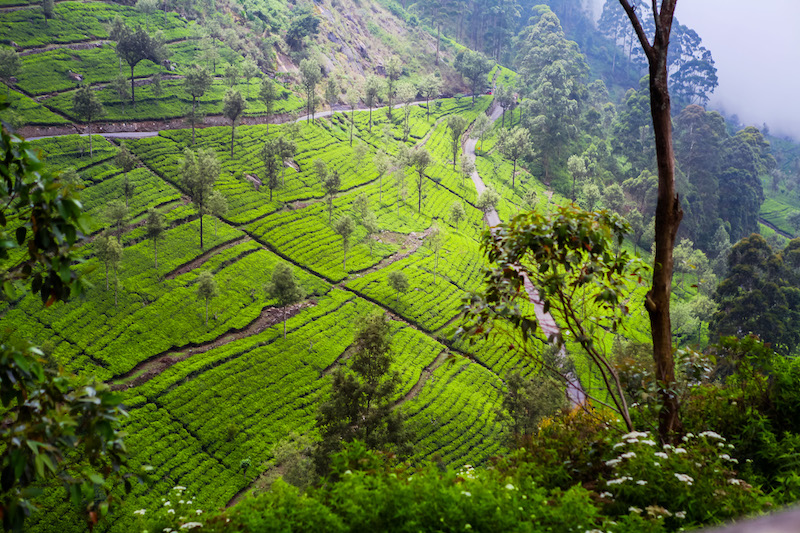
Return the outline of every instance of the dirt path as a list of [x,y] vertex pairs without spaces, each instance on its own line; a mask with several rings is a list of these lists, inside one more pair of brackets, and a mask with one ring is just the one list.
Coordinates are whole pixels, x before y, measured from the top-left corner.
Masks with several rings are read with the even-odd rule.
[[[559,339],[561,334],[560,329],[550,313],[544,311],[544,306],[538,292],[526,276],[524,283],[526,289],[534,306],[537,321],[547,339]],[[586,400],[586,395],[579,380],[574,373],[570,372],[566,374],[567,379],[566,392],[567,397],[573,406],[583,405]],[[477,139],[469,139],[464,145],[464,156],[476,164],[476,156],[475,152]],[[479,174],[476,168],[471,177],[479,196],[486,188]],[[486,213],[487,224],[492,228],[500,224],[500,218],[494,209]],[[494,108],[490,116],[491,124],[502,116],[502,109],[499,105]],[[562,345],[559,351],[560,358],[566,363],[567,355],[565,347]]]
[[440,367],[449,358],[455,355],[447,350],[442,350],[431,363],[422,370],[419,380],[413,385],[409,392],[396,402],[393,407],[398,407],[416,396],[422,389],[434,371]]
[[202,265],[210,258],[218,253],[233,247],[251,239],[246,235],[239,238],[221,244],[208,250],[194,259],[178,267],[172,271],[164,275],[164,279],[173,279],[194,269]]
[[[117,381],[124,382],[112,385],[112,390],[124,390],[141,385],[175,364],[197,354],[201,354],[218,347],[262,332],[269,327],[282,322],[284,318],[284,309],[270,306],[264,308],[258,317],[243,328],[230,330],[226,333],[210,341],[197,344],[190,344],[179,348],[175,348],[151,357],[135,366],[129,371],[113,378],[108,382]],[[286,307],[286,319],[293,317],[303,309],[316,305],[310,301],[306,301]]]

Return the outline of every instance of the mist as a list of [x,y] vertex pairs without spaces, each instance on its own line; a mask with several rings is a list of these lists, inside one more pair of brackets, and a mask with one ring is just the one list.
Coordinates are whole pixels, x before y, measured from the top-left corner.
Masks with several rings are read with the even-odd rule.
[[[796,103],[800,89],[800,73],[795,69],[800,63],[800,33],[796,29],[800,16],[800,3],[796,0],[771,0],[767,2],[755,2],[744,0],[684,0],[677,3],[676,16],[681,23],[696,30],[713,56],[718,70],[719,85],[712,96],[708,107],[722,111],[729,115],[736,114],[742,124],[760,127],[766,123],[773,135],[788,136],[800,141],[800,106]],[[592,11],[597,19],[602,9],[603,0],[591,0]]]

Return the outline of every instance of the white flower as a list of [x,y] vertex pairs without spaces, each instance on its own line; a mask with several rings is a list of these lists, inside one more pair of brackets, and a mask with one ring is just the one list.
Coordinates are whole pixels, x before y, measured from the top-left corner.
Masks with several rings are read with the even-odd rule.
[[177,503],[182,504],[186,503],[184,501],[184,500],[178,500],[180,501]]
[[660,467],[660,463],[656,462],[652,463],[655,465],[653,466]]
[[184,486],[179,486],[181,485],[173,487],[173,490],[179,491],[180,492],[186,490],[186,487]]
[[684,454],[688,452],[683,448],[675,448],[674,452],[678,454]]
[[167,527],[162,530],[163,533],[171,533],[173,532],[172,528]]
[[712,431],[705,431],[701,433],[700,432],[699,436],[704,437],[712,438],[724,441],[726,439],[717,433]]
[[629,459],[637,456],[636,455],[634,452],[628,452],[626,453],[621,455],[620,458],[623,459]]
[[609,492],[606,491],[606,492],[601,493],[600,496],[602,498],[613,498],[613,495]]
[[167,512],[170,514],[174,514],[175,512],[175,510],[173,509],[169,509]]
[[613,459],[605,462],[606,465],[609,466],[614,466],[620,463],[622,461],[619,459]]
[[516,488],[511,484],[510,483],[505,486],[505,488],[508,490],[513,490]]
[[642,511],[643,510],[637,507],[632,506],[630,507],[629,507],[628,511],[631,512],[638,514],[641,514]]
[[180,529],[192,529],[200,527],[202,527],[202,523],[196,522],[187,522],[180,527]]
[[620,484],[628,480],[632,480],[632,478],[628,476],[623,476],[623,477],[610,480],[605,483],[608,485]]
[[623,440],[632,439],[645,438],[649,437],[649,434],[645,432],[638,432],[634,431],[622,436],[621,439]]
[[725,447],[725,444],[721,442],[719,444],[718,442],[718,447],[723,448]]
[[684,519],[686,515],[686,512],[684,511],[681,511],[674,513],[675,518]]
[[646,444],[650,446],[655,446],[656,444],[656,442],[652,440],[646,439],[648,440],[642,440],[641,443]]
[[188,500],[186,503],[187,505],[191,505],[193,502],[192,500]]
[[638,439],[632,438],[630,439],[626,439],[628,440],[624,441],[630,444],[638,443],[639,441]]
[[612,447],[615,449],[620,447],[625,446],[625,442],[618,442]]
[[729,449],[733,449],[735,448],[734,444],[728,444],[727,446]]
[[666,453],[662,452],[658,452],[654,453],[654,456],[664,459],[668,459],[668,455]]
[[730,461],[731,458],[730,455],[726,454],[721,454],[720,457],[721,459]]
[[146,509],[140,509],[133,512],[134,515],[141,515],[141,516],[145,515],[146,511]]
[[643,485],[642,486],[647,484],[647,481],[645,480],[639,480],[635,482],[639,485]]
[[471,493],[467,491],[461,491],[461,494],[467,497],[471,497]]
[[663,447],[664,450],[669,450],[673,448],[670,444],[665,444]]
[[171,502],[169,501],[167,501],[162,505],[166,507],[171,505]]
[[198,509],[195,511],[197,515],[199,515],[203,513],[203,511],[199,509]]
[[729,483],[733,485],[741,485],[742,481],[742,480],[734,478],[732,478],[728,480]]
[[344,475],[352,475],[351,469],[350,471],[349,469],[344,472]]
[[674,473],[674,476],[680,481],[687,483],[688,485],[692,485],[694,480],[691,476],[684,474],[678,473]]

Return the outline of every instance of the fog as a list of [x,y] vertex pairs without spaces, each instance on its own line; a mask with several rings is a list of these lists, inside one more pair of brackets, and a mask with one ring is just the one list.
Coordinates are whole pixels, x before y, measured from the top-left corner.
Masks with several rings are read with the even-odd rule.
[[[676,14],[680,22],[696,30],[712,53],[718,70],[719,84],[708,106],[737,116],[743,124],[760,126],[764,123],[769,125],[771,133],[790,136],[800,141],[800,105],[798,101],[800,90],[800,32],[796,29],[800,20],[800,0],[763,0],[756,2],[749,0],[678,0]],[[598,17],[604,1],[594,0],[593,9]]]

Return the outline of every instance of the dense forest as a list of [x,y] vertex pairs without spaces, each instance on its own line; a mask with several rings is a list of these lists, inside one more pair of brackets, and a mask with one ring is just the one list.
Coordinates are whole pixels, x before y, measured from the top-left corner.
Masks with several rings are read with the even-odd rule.
[[800,402],[798,398],[800,317],[800,145],[708,107],[719,81],[713,56],[697,32],[672,17],[676,0],[638,6],[625,0],[606,0],[598,17],[576,0],[230,0],[44,1],[0,0],[0,145],[2,297],[0,301],[0,517],[9,531],[581,531],[650,532],[687,530],[764,513],[800,500]]

